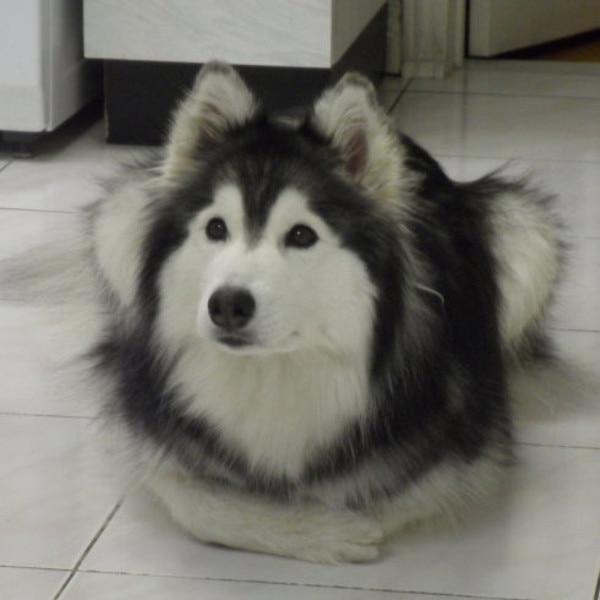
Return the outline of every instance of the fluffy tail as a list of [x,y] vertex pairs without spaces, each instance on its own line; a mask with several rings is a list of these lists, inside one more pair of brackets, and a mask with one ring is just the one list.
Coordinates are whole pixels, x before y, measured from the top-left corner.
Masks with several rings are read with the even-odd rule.
[[[513,368],[508,380],[509,392],[513,400],[516,421],[519,431],[526,437],[526,441],[545,443],[552,443],[557,432],[555,424],[560,422],[565,424],[561,428],[561,436],[568,435],[568,422],[575,423],[578,419],[578,415],[597,414],[597,408],[600,397],[600,376],[590,368],[565,358],[547,357],[542,360],[532,361],[520,366]],[[564,443],[562,438],[554,441]]]
[[75,302],[94,302],[95,276],[91,259],[91,251],[82,230],[53,240],[16,255],[0,261],[0,302],[16,303],[22,305],[43,306],[55,306],[59,304]]

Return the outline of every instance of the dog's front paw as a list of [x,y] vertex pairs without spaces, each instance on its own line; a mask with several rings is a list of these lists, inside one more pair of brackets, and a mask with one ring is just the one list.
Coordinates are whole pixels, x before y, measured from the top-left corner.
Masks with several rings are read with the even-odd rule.
[[296,539],[295,547],[291,553],[294,557],[311,562],[330,564],[338,564],[346,562],[366,562],[375,560],[379,557],[384,537],[383,529],[376,521],[350,513],[328,513],[321,518],[316,518],[309,523],[305,523],[305,529]]

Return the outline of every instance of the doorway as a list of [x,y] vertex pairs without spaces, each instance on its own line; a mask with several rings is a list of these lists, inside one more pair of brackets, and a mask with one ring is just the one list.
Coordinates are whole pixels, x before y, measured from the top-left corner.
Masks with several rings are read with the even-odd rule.
[[467,4],[466,27],[466,56],[470,58],[508,58],[552,60],[575,62],[600,62],[600,5],[597,0],[526,0],[470,0]]

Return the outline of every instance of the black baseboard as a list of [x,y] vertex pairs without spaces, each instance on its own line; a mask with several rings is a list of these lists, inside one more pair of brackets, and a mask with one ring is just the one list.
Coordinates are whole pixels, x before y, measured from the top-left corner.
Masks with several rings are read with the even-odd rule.
[[[202,64],[184,63],[109,60],[105,62],[105,117],[107,121],[107,141],[117,143],[155,145],[164,142],[170,114],[182,94],[190,87]],[[325,87],[335,81],[347,70],[358,70],[376,82],[381,78],[385,67],[387,12],[385,5],[372,20],[338,62],[330,68],[303,68],[236,66],[249,85],[261,98],[267,109],[273,111],[284,110],[308,104],[313,101]]]

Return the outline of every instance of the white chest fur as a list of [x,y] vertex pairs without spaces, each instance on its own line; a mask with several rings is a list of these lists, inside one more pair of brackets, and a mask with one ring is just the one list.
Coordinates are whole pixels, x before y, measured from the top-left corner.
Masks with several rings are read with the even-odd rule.
[[366,390],[367,371],[364,359],[359,364],[342,361],[339,357],[325,356],[321,353],[299,353],[253,357],[233,356],[217,349],[204,347],[189,351],[180,362],[174,375],[185,397],[190,398],[187,410],[189,414],[204,417],[230,443],[245,455],[251,466],[263,469],[276,475],[285,475],[292,478],[299,476],[306,462],[316,449],[335,440],[349,422],[364,415],[367,409]]

